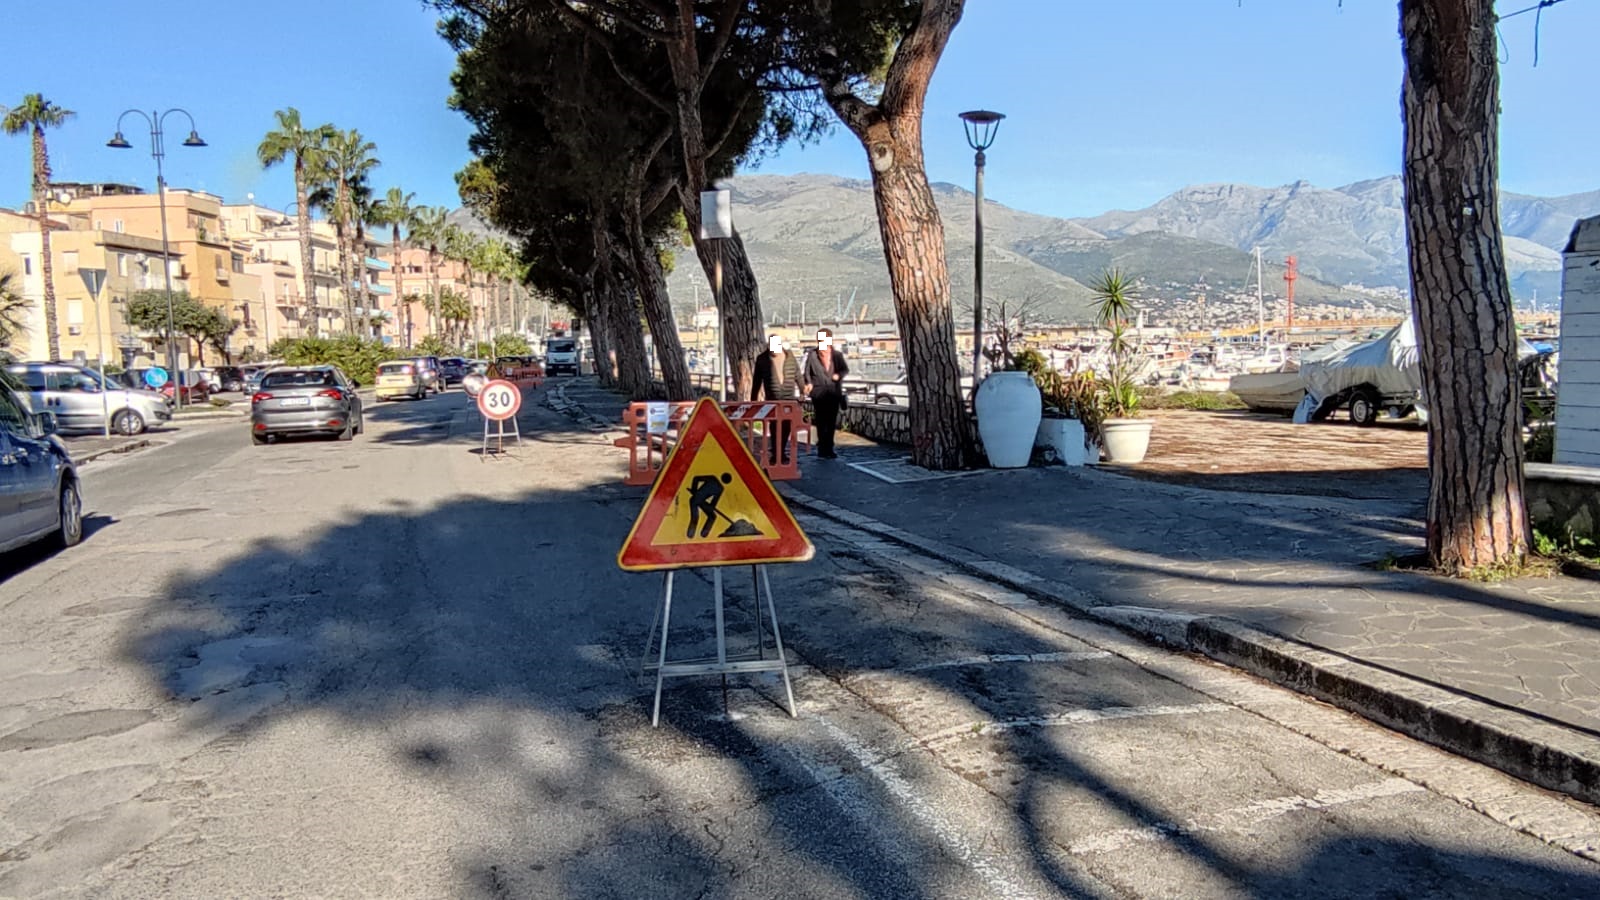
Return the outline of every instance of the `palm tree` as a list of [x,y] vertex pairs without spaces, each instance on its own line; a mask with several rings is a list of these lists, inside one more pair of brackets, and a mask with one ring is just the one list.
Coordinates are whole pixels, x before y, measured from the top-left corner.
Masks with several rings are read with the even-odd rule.
[[402,256],[403,248],[401,229],[405,229],[414,239],[418,209],[412,205],[416,194],[404,192],[399,187],[390,187],[383,199],[374,206],[373,218],[374,224],[390,226],[391,230],[392,261],[395,285],[395,296],[401,305],[403,316],[401,326],[404,330],[406,346],[411,347],[410,297],[405,294],[404,287]]
[[334,131],[324,158],[326,175],[333,194],[332,216],[339,238],[341,289],[345,302],[347,317],[353,316],[352,275],[364,271],[364,249],[360,258],[356,258],[358,234],[361,229],[358,192],[366,188],[367,175],[381,163],[374,155],[377,146],[364,138],[358,130],[353,129],[346,131]]
[[461,263],[464,270],[466,286],[466,301],[469,306],[469,317],[478,304],[473,304],[474,271],[473,264],[483,240],[472,233],[452,224],[446,227],[444,239],[445,253],[446,257]]
[[441,246],[445,239],[448,212],[444,207],[431,206],[418,209],[412,227],[412,241],[428,248],[431,303],[425,304],[430,316],[429,331],[433,333],[438,315],[439,288],[438,281],[438,262]]
[[0,349],[9,348],[15,339],[27,331],[26,319],[29,305],[15,280],[15,273],[11,271],[0,271]]
[[295,107],[274,111],[279,127],[267,133],[258,148],[258,158],[265,170],[292,158],[296,189],[297,221],[307,308],[307,336],[317,337],[318,323],[311,241],[308,192],[310,179],[319,163],[318,155],[334,131],[330,123],[306,129]]
[[39,93],[24,95],[22,103],[5,111],[0,126],[8,135],[32,134],[32,183],[35,208],[40,230],[45,320],[49,355],[52,360],[60,358],[57,309],[54,285],[50,227],[46,200],[51,173],[44,129],[58,127],[76,114],[47,100]]

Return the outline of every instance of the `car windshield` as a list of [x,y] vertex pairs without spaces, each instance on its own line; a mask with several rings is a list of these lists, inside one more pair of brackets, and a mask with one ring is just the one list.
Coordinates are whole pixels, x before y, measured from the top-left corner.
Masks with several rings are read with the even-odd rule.
[[331,386],[335,384],[333,372],[324,370],[299,370],[297,371],[273,372],[266,376],[262,382],[262,388],[285,387],[320,386]]
[[575,347],[575,342],[569,340],[567,341],[552,341],[547,346],[547,352],[563,353],[572,352]]

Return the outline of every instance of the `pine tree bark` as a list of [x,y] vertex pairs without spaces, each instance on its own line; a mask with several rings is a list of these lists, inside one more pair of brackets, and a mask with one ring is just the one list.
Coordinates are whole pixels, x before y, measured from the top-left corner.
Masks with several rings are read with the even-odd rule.
[[849,82],[823,77],[825,97],[834,111],[864,146],[871,165],[875,202],[897,315],[907,376],[913,463],[932,470],[968,468],[977,462],[972,426],[961,392],[943,227],[926,174],[922,149],[922,119],[927,88],[944,48],[963,11],[963,0],[923,0],[918,20],[902,39],[890,65],[880,101],[872,105],[855,96]]
[[1504,261],[1498,186],[1498,78],[1493,0],[1402,0],[1400,7],[1405,69],[1402,95],[1404,119],[1404,185],[1411,282],[1425,402],[1429,412],[1429,488],[1427,546],[1433,564],[1457,574],[1522,565],[1531,539],[1524,498],[1524,464],[1513,308]]
[[694,395],[686,357],[682,348],[659,256],[646,239],[639,214],[638,201],[636,197],[630,201],[627,226],[628,252],[646,321],[649,326],[669,400],[690,400]]

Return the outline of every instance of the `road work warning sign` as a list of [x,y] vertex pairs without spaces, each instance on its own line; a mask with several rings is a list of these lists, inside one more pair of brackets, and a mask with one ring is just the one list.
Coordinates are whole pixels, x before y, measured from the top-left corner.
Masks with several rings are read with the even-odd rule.
[[812,545],[719,406],[708,398],[698,402],[645,502],[617,558],[622,570],[645,571],[691,567],[804,561],[813,557]]

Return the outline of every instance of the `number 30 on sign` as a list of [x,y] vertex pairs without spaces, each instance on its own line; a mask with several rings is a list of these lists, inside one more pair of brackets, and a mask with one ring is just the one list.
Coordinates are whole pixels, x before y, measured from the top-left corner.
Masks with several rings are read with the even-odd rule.
[[520,390],[511,382],[497,379],[490,382],[482,388],[477,398],[477,405],[480,412],[485,418],[493,420],[505,420],[514,417],[520,409],[521,399]]

